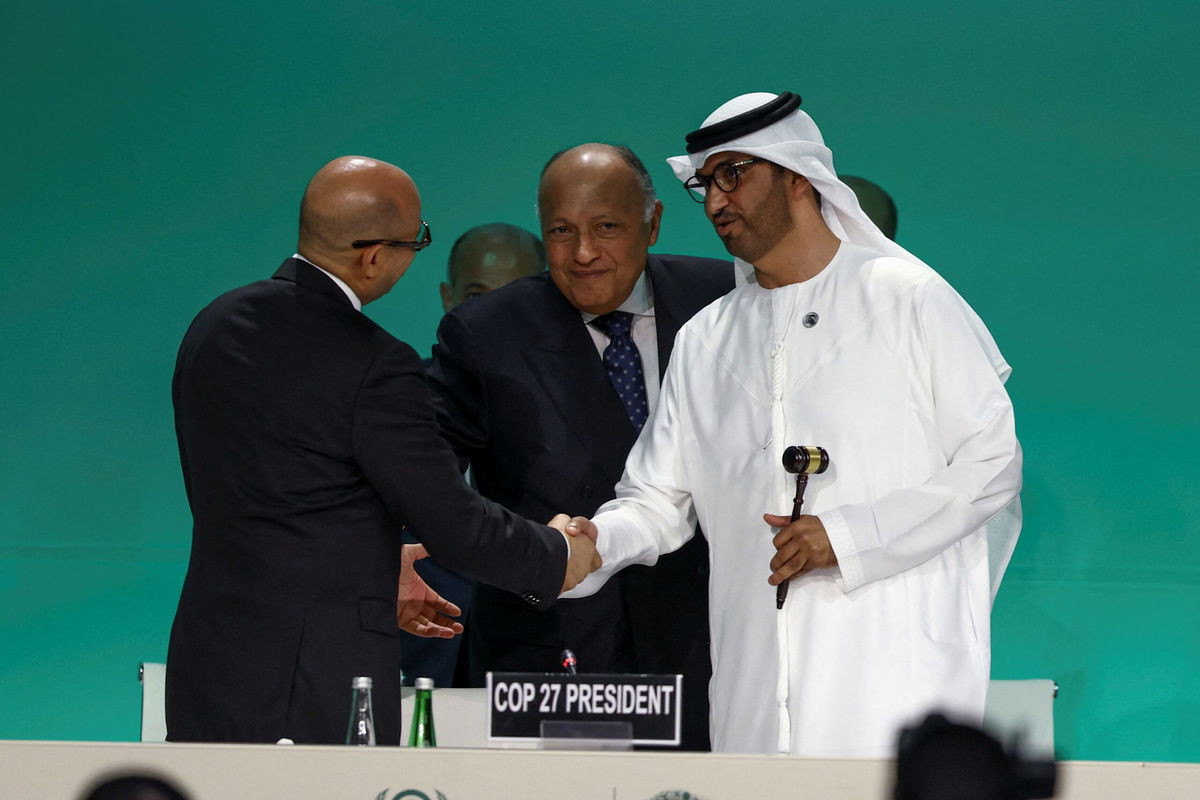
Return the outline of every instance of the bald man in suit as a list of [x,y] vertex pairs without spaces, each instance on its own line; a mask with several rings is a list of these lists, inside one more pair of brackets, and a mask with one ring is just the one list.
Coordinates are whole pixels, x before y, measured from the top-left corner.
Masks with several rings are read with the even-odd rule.
[[183,339],[173,382],[176,427],[185,484],[194,519],[191,557],[170,639],[166,694],[168,737],[171,741],[343,743],[352,677],[372,676],[378,742],[397,745],[400,738],[400,628],[423,635],[451,636],[462,628],[450,618],[459,612],[417,578],[411,563],[425,552],[420,544],[401,549],[401,527],[406,525],[431,553],[459,572],[517,594],[530,607],[544,608],[599,563],[592,544],[516,516],[481,497],[462,481],[454,454],[440,437],[417,353],[361,313],[362,306],[388,293],[430,239],[416,186],[402,169],[377,160],[349,156],[327,164],[310,181],[301,204],[299,250],[271,278],[224,294],[199,313]]

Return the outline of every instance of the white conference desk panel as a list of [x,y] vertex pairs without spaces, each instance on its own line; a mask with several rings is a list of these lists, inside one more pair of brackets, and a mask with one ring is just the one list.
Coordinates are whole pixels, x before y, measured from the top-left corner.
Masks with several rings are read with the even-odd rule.
[[[229,800],[285,797],[291,800],[418,800],[422,797],[450,800],[649,800],[664,790],[685,790],[698,800],[731,800],[751,797],[816,800],[884,799],[890,796],[892,765],[888,760],[828,760],[787,757],[672,753],[610,753],[558,751],[378,748],[0,741],[0,788],[5,798],[74,800],[103,773],[147,771],[169,777],[195,800]],[[1060,797],[1069,800],[1164,800],[1200,796],[1200,764],[1068,762],[1060,765]]]

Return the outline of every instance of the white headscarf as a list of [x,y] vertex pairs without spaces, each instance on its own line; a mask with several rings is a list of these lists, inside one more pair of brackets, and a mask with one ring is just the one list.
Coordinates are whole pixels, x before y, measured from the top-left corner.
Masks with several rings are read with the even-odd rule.
[[[807,178],[822,197],[822,215],[830,230],[840,239],[882,253],[920,263],[919,259],[886,237],[863,211],[853,190],[840,181],[834,168],[832,153],[825,145],[820,131],[809,115],[802,110],[797,109],[789,115],[765,127],[696,153],[668,158],[667,162],[681,181],[690,179],[714,153],[738,152],[770,161]],[[723,104],[705,119],[701,127],[707,127],[759,107],[777,98],[776,94],[757,92],[739,96]]]

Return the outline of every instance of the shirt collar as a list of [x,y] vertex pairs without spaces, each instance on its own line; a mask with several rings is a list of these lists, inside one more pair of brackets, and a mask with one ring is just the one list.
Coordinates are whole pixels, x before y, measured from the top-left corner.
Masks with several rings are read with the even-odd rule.
[[356,310],[362,311],[362,305],[361,301],[350,287],[350,286],[337,276],[309,260],[298,253],[294,253],[293,258],[300,260],[319,270],[333,280],[336,284],[346,295]]

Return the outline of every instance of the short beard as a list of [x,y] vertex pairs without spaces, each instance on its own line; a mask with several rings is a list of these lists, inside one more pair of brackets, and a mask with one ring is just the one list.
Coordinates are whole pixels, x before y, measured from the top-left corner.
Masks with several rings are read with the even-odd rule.
[[744,213],[741,218],[744,231],[736,240],[724,239],[727,250],[734,256],[752,264],[756,263],[772,251],[792,229],[793,221],[785,184],[786,172],[779,170],[775,175],[769,193],[753,211],[753,223]]

